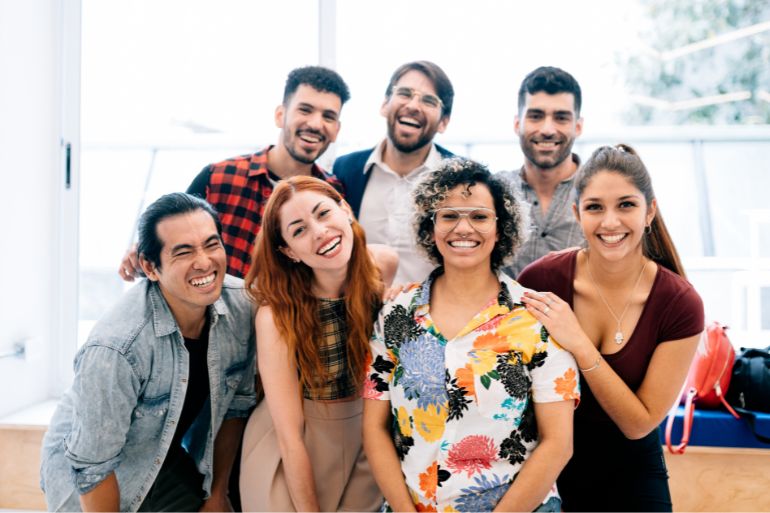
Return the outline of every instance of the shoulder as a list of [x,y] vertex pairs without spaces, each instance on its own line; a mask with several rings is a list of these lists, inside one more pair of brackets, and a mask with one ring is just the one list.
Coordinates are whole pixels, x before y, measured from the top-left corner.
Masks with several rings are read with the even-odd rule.
[[449,150],[437,144],[435,144],[435,146],[440,155],[444,158],[450,158],[455,156],[455,154]]
[[254,305],[246,293],[245,285],[243,279],[235,277],[230,275],[226,275],[223,283],[221,297],[222,301],[224,301],[231,313],[237,318],[244,318],[249,320],[253,319],[255,310]]
[[669,304],[677,303],[679,310],[696,311],[703,311],[703,305],[702,299],[691,283],[684,278],[662,266],[658,265],[658,283],[654,294],[663,301]]
[[137,343],[141,343],[142,339],[155,339],[153,324],[153,309],[149,295],[153,283],[145,279],[140,281],[126,292],[97,322],[89,334],[84,347],[95,347],[99,346],[111,348],[124,355]]
[[579,250],[575,249],[571,249],[550,253],[536,260],[525,267],[518,276],[518,281],[527,287],[537,290],[551,290],[554,283],[559,284],[568,282],[574,268],[576,258]]
[[255,167],[260,167],[266,165],[267,157],[264,151],[260,151],[255,153],[242,155],[230,158],[214,163],[210,164],[204,168],[203,172],[207,172],[211,175],[218,174],[239,174],[246,173],[251,169]]
[[333,174],[339,178],[344,182],[353,172],[363,172],[363,167],[374,149],[374,147],[351,153],[338,157],[334,162],[332,169]]

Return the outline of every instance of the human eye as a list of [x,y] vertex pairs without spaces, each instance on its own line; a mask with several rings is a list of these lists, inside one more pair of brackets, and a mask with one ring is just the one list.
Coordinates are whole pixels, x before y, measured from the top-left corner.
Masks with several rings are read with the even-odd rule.
[[326,111],[328,112],[324,112],[323,116],[325,120],[332,122],[338,121],[337,120],[337,116],[335,113]]
[[426,105],[430,107],[435,108],[439,106],[440,102],[438,97],[428,94],[430,95],[423,95],[422,98],[422,102]]
[[407,99],[411,99],[413,95],[413,89],[404,87],[400,87],[395,89],[395,95],[399,97],[400,98]]
[[209,243],[206,246],[207,249],[216,249],[220,247],[221,247],[221,241],[218,239],[214,240],[213,240]]
[[441,220],[448,221],[453,221],[459,219],[459,213],[453,210],[440,210],[437,217]]
[[571,115],[570,115],[566,113],[557,113],[554,117],[557,122],[566,123],[571,121]]
[[299,111],[303,113],[307,114],[312,112],[312,108],[308,105],[300,105],[298,108]]
[[587,203],[583,205],[583,210],[586,211],[600,211],[602,206],[598,203]]
[[302,235],[305,231],[305,227],[303,226],[299,226],[294,229],[291,234],[293,238],[296,238]]
[[625,200],[620,202],[619,207],[624,209],[633,208],[637,206],[635,201],[629,200]]
[[329,209],[323,209],[318,212],[318,218],[321,219],[326,217],[330,214],[331,210]]

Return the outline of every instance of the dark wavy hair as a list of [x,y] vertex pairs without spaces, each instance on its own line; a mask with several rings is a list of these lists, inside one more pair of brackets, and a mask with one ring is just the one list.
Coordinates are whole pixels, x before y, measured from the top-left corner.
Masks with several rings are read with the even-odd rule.
[[210,214],[215,223],[218,235],[221,239],[222,227],[217,211],[206,201],[198,197],[186,193],[176,192],[162,196],[150,205],[147,208],[141,216],[138,225],[138,232],[137,253],[151,263],[159,270],[161,266],[160,253],[163,247],[163,242],[157,234],[157,227],[160,222],[167,218],[200,210]]
[[458,186],[486,185],[492,195],[497,218],[497,229],[498,239],[491,255],[491,268],[495,272],[508,262],[522,241],[523,227],[523,219],[520,207],[507,183],[503,180],[493,175],[486,166],[472,160],[458,157],[443,160],[435,171],[428,173],[416,187],[412,194],[416,211],[413,225],[418,247],[422,249],[435,264],[443,265],[443,257],[439,252],[433,238],[434,231],[433,214],[451,190]]
[[526,102],[526,94],[534,95],[539,92],[544,92],[550,95],[562,93],[568,93],[573,94],[575,115],[579,117],[582,103],[582,95],[580,86],[573,76],[560,68],[547,66],[542,66],[532,71],[526,76],[521,85],[518,94],[518,109],[521,114]]
[[343,106],[350,98],[350,93],[347,85],[338,73],[330,69],[319,66],[307,66],[292,70],[288,76],[285,85],[283,99],[283,104],[288,105],[289,101],[300,85],[308,85],[320,92],[328,92],[337,95],[340,99]]
[[[614,172],[624,177],[642,193],[648,206],[650,205],[655,196],[650,175],[641,159],[632,147],[624,144],[618,144],[614,146],[603,146],[596,149],[589,159],[580,168],[575,181],[576,197],[575,201],[577,205],[581,196],[591,180],[597,173],[604,171]],[[643,252],[644,256],[658,263],[664,267],[681,276],[686,277],[680,258],[665,224],[658,204],[656,213],[650,225],[649,233],[645,233],[643,240]]]
[[442,104],[442,117],[446,117],[451,116],[454,94],[454,90],[451,81],[443,70],[436,64],[429,61],[424,60],[405,63],[395,70],[390,79],[385,94],[386,98],[390,98],[392,94],[392,89],[401,77],[410,71],[417,71],[423,74],[431,81]]

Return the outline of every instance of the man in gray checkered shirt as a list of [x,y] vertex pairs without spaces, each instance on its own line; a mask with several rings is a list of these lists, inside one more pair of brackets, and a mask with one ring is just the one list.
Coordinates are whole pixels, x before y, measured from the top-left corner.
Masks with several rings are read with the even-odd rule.
[[515,192],[528,204],[530,223],[529,236],[516,253],[513,264],[505,270],[515,278],[525,266],[550,252],[584,244],[582,231],[573,214],[572,207],[574,201],[573,182],[580,163],[579,157],[571,152],[574,141],[581,134],[583,121],[580,112],[582,98],[580,86],[572,75],[556,67],[539,67],[527,75],[521,85],[518,98],[518,114],[515,118],[514,130],[518,133],[525,161],[520,170],[503,172],[499,174],[510,181]]

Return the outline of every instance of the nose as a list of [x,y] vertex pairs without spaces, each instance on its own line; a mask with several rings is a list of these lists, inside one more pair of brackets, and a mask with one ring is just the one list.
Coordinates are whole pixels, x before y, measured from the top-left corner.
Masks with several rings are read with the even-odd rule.
[[464,234],[471,233],[475,230],[470,223],[469,218],[467,213],[463,213],[454,229],[455,232],[459,234]]
[[204,250],[200,249],[196,251],[195,256],[193,262],[193,268],[197,270],[204,270],[208,269],[210,265],[211,259],[207,253]]
[[545,116],[542,124],[540,130],[542,134],[550,136],[555,134],[555,128],[553,120],[551,116]]
[[604,214],[602,218],[601,226],[606,229],[610,229],[615,228],[619,225],[619,217],[617,213],[614,209],[607,209]]
[[319,239],[323,237],[328,230],[327,226],[323,223],[313,220],[310,225],[311,232],[314,238]]
[[315,112],[306,118],[306,125],[310,128],[318,130],[323,126],[322,113],[320,112]]

